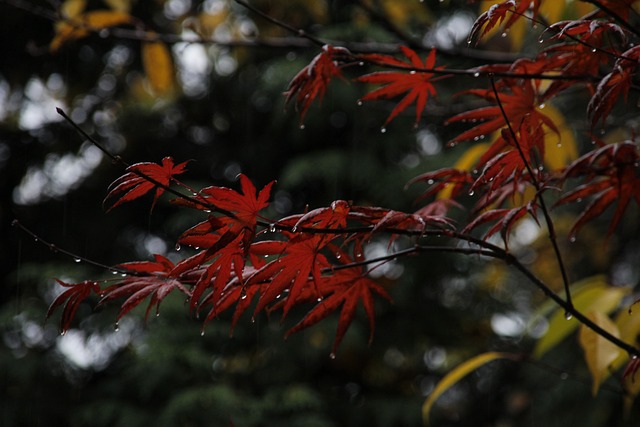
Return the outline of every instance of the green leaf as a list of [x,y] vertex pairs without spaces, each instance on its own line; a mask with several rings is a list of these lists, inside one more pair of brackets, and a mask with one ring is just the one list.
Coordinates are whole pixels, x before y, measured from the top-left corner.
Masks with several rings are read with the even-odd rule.
[[[581,312],[586,313],[594,311],[607,314],[611,312],[618,307],[623,297],[629,293],[629,288],[613,287],[608,285],[604,276],[599,275],[584,279],[579,285],[580,292],[573,292],[573,304],[576,309]],[[538,341],[534,350],[534,357],[539,358],[558,344],[569,335],[577,329],[580,324],[576,319],[566,319],[564,309],[558,308],[551,317],[548,327],[547,333]]]
[[518,356],[510,353],[496,352],[487,352],[474,357],[462,363],[442,378],[433,391],[424,403],[422,407],[423,424],[428,425],[429,421],[429,415],[434,402],[446,391],[467,375],[478,368],[496,359],[505,358],[515,360]]
[[[617,358],[621,351],[621,349],[592,330],[584,325],[581,325],[579,336],[579,342],[585,354],[585,359],[593,380],[592,391],[593,395],[596,395],[601,383],[610,375],[609,367]],[[591,320],[597,325],[614,336],[619,337],[619,332],[617,327],[607,315],[597,311],[592,311],[586,315]]]

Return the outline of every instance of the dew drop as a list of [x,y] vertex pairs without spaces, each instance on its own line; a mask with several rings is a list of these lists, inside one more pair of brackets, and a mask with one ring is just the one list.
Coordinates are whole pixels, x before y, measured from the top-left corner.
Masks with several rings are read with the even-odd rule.
[[127,274],[125,273],[121,273],[121,277],[127,277]]
[[471,190],[468,192],[469,196],[472,196],[476,193],[472,190]]
[[503,36],[503,38],[507,36],[507,32],[503,32],[501,35],[502,38]]
[[417,73],[415,72],[417,71],[413,70],[412,71],[411,70],[409,74],[414,75]]
[[594,47],[592,50],[593,53],[596,53],[597,51],[596,47],[595,49]]
[[276,231],[276,227],[274,223],[271,223],[269,226],[269,232],[274,233]]
[[575,236],[571,236],[569,239],[570,243],[575,243],[576,239],[576,237]]
[[335,353],[331,352],[329,356],[332,360],[336,358],[336,357]]
[[566,320],[570,320],[574,317],[573,316],[570,312],[566,311],[568,312],[565,312],[565,318]]
[[317,300],[317,302],[322,302],[323,300],[323,298],[322,297],[318,297]]
[[244,300],[247,298],[247,294],[245,293],[244,292],[241,296],[241,299]]
[[181,249],[181,245],[178,243],[175,244],[175,249],[176,251],[180,251]]
[[563,145],[559,142],[556,144],[557,148],[561,148],[562,146]]
[[582,198],[577,198],[576,201],[577,203],[581,203],[582,202]]
[[428,185],[430,185],[434,184],[435,181],[433,179],[429,179],[427,182]]
[[337,255],[336,253],[336,259],[340,259],[342,255],[338,253]]
[[205,335],[205,331],[203,329],[200,334],[201,338],[202,337]]
[[74,262],[79,263],[81,262],[81,259],[80,258],[76,258],[75,257]]
[[364,66],[364,62],[362,61],[361,61],[357,64],[360,66]]
[[113,274],[111,275],[117,275],[118,273],[118,271],[117,270],[113,270],[111,273]]
[[480,73],[478,72],[476,72],[472,75],[477,78],[478,77],[480,76]]
[[543,103],[542,103],[537,107],[540,109],[544,109],[546,105]]
[[255,323],[255,317],[252,316],[250,320],[251,323]]
[[363,101],[362,100],[358,100],[357,103],[358,106],[362,106],[363,105]]
[[468,39],[467,42],[468,46],[469,45],[472,43],[470,39]]
[[545,42],[544,41],[543,39],[539,39],[539,43],[541,44]]
[[300,130],[304,130],[305,129],[305,125],[303,124],[302,123],[299,127]]
[[120,330],[119,325],[117,322],[114,325],[114,331],[117,332]]
[[381,127],[380,132],[382,133],[386,133],[387,130],[386,127]]

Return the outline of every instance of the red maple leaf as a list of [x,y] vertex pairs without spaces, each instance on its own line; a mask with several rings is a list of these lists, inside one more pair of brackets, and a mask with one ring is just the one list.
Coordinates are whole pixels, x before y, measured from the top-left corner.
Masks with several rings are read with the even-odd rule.
[[600,215],[611,205],[617,201],[617,205],[609,226],[608,235],[611,234],[621,219],[624,211],[633,197],[640,206],[640,179],[637,172],[640,156],[636,145],[632,142],[624,142],[617,144],[610,144],[588,153],[573,162],[565,171],[565,179],[582,176],[586,177],[587,182],[577,187],[564,195],[557,201],[556,205],[578,202],[587,197],[593,198],[589,205],[582,211],[570,233],[570,238],[573,239],[580,228],[589,221]]
[[295,103],[297,108],[300,112],[300,121],[303,122],[305,115],[311,104],[317,98],[322,99],[330,82],[333,78],[342,76],[340,68],[340,64],[346,60],[351,58],[351,54],[346,48],[325,45],[317,56],[292,79],[285,94],[287,104],[295,97]]
[[266,284],[261,294],[254,313],[262,311],[266,306],[276,301],[278,296],[286,292],[290,295],[283,309],[283,316],[287,315],[300,293],[308,286],[313,286],[319,298],[318,285],[322,269],[331,266],[324,255],[320,251],[329,241],[328,236],[299,234],[287,242],[276,241],[262,242],[263,248],[274,254],[278,254],[277,258],[259,269],[246,280],[246,285]]
[[361,82],[386,85],[365,95],[360,101],[366,101],[392,98],[407,93],[404,97],[396,106],[385,121],[385,126],[412,103],[416,102],[416,125],[419,121],[420,117],[426,106],[428,98],[436,95],[436,90],[432,82],[433,72],[425,71],[435,69],[436,55],[436,50],[432,49],[423,63],[416,52],[405,46],[401,46],[400,49],[408,61],[400,61],[391,56],[383,55],[364,55],[360,57],[380,65],[398,67],[408,69],[404,71],[387,71],[375,72],[356,79]]
[[116,268],[140,274],[127,277],[119,283],[108,287],[102,293],[102,298],[97,305],[101,305],[115,299],[126,298],[121,306],[117,317],[117,321],[150,296],[151,298],[145,313],[145,321],[148,317],[151,309],[155,304],[157,311],[161,302],[172,292],[176,289],[189,296],[191,292],[175,277],[171,277],[171,273],[174,269],[174,264],[163,255],[154,255],[155,261],[135,262],[120,264]]
[[505,31],[511,27],[516,21],[524,16],[527,11],[531,10],[532,14],[532,19],[536,18],[540,4],[540,0],[521,0],[517,2],[514,0],[508,0],[501,3],[493,5],[485,12],[480,15],[476,20],[473,25],[468,38],[469,41],[483,36],[497,25],[500,25],[506,19],[504,26]]
[[188,161],[175,165],[171,157],[165,157],[162,161],[162,165],[148,162],[139,163],[129,166],[126,173],[112,183],[109,188],[110,190],[104,201],[105,205],[109,199],[117,199],[108,210],[112,209],[119,205],[136,199],[155,189],[152,209],[158,199],[169,185],[174,176],[181,174],[185,171],[185,167]]
[[333,346],[332,355],[335,353],[354,317],[359,302],[361,300],[369,321],[370,331],[369,341],[373,338],[375,323],[374,302],[373,293],[381,296],[391,302],[391,298],[384,288],[377,284],[357,269],[336,270],[334,274],[321,279],[319,286],[323,291],[324,297],[318,301],[315,307],[305,315],[303,319],[286,333],[287,337],[292,334],[317,323],[342,306]]
[[620,95],[624,94],[625,102],[633,80],[634,72],[638,65],[638,60],[640,60],[640,46],[636,46],[624,52],[621,56],[615,63],[612,71],[603,78],[598,85],[594,94],[587,107],[587,112],[594,126],[600,120],[604,123]]
[[505,115],[514,130],[520,129],[524,120],[528,119],[529,128],[534,131],[544,124],[555,133],[559,134],[557,127],[551,119],[537,109],[545,101],[546,97],[538,92],[537,83],[530,81],[524,81],[513,79],[505,79],[502,85],[507,91],[498,92],[499,100],[497,100],[494,91],[490,89],[469,90],[461,93],[478,96],[494,104],[494,106],[483,107],[458,114],[448,119],[445,123],[449,124],[459,122],[481,122],[451,140],[450,144],[472,139],[478,140],[490,134],[507,126]]
[[58,284],[68,289],[57,296],[48,309],[46,316],[47,320],[52,315],[56,308],[64,304],[60,327],[61,333],[65,333],[69,328],[74,317],[81,303],[93,293],[97,295],[101,293],[100,287],[98,283],[93,281],[85,281],[75,284],[66,283],[56,278]]
[[494,225],[486,231],[482,238],[486,240],[499,231],[506,248],[508,245],[508,239],[509,233],[518,220],[529,214],[538,223],[536,212],[538,205],[534,202],[529,202],[526,205],[509,209],[496,209],[485,212],[477,217],[460,232],[466,234],[481,225],[489,222],[496,221]]

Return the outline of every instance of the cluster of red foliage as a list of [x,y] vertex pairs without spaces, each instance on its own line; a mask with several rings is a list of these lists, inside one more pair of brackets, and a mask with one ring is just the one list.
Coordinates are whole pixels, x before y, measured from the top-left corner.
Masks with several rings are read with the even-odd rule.
[[[333,78],[345,78],[344,68],[363,63],[381,70],[355,77],[356,82],[381,85],[363,97],[361,102],[402,97],[385,121],[385,126],[414,103],[417,124],[430,98],[436,96],[438,78],[459,74],[480,77],[485,86],[458,94],[482,99],[486,106],[451,116],[446,123],[472,123],[471,127],[453,138],[451,144],[482,139],[491,134],[497,134],[488,150],[479,158],[472,171],[447,168],[423,174],[411,182],[428,184],[420,201],[427,201],[415,212],[401,212],[378,207],[354,206],[340,199],[325,207],[277,220],[266,219],[259,214],[267,207],[273,182],[258,192],[247,176],[240,176],[241,191],[220,187],[210,187],[195,191],[175,178],[186,170],[184,162],[175,166],[172,159],[166,157],[161,164],[144,163],[133,165],[115,182],[107,198],[113,208],[155,190],[154,201],[171,185],[185,193],[174,201],[178,205],[207,213],[207,218],[182,234],[178,244],[194,248],[195,254],[175,264],[158,254],[153,261],[125,263],[113,268],[128,276],[105,288],[96,280],[72,285],[53,302],[50,312],[63,304],[62,328],[67,330],[80,301],[96,293],[101,304],[123,299],[118,319],[150,297],[148,312],[176,289],[187,296],[191,313],[205,313],[204,324],[233,308],[233,325],[253,305],[253,315],[280,309],[285,317],[295,305],[311,305],[311,309],[287,335],[316,323],[335,311],[341,310],[334,346],[334,353],[353,318],[358,304],[362,304],[374,331],[374,296],[390,299],[385,289],[370,278],[370,271],[377,263],[390,260],[397,254],[377,260],[363,259],[363,248],[376,233],[386,232],[391,240],[400,234],[419,237],[436,233],[480,243],[499,231],[505,244],[516,221],[528,215],[537,220],[541,214],[552,228],[545,197],[552,190],[558,206],[592,198],[575,224],[572,234],[617,201],[610,232],[618,223],[632,198],[640,205],[639,153],[636,143],[629,141],[598,145],[563,170],[545,170],[545,139],[561,132],[542,107],[566,90],[582,86],[592,94],[587,112],[593,127],[606,120],[619,98],[628,92],[637,70],[640,48],[628,45],[634,30],[624,25],[631,1],[599,1],[600,11],[576,21],[561,22],[547,27],[547,46],[533,58],[455,72],[437,65],[437,50],[431,50],[424,60],[408,46],[399,47],[404,59],[386,54],[356,54],[340,46],[325,46],[309,64],[295,76],[285,94],[287,101],[294,101],[303,120],[314,100],[321,100]],[[480,37],[502,22],[507,28],[522,19],[535,19],[541,1],[508,1],[495,5],[477,19],[470,37]],[[471,221],[458,229],[447,215],[457,198],[468,193],[477,195]],[[557,196],[558,189],[578,180],[580,186]],[[470,234],[483,224],[489,226],[481,240]],[[448,197],[432,198],[446,188]]]

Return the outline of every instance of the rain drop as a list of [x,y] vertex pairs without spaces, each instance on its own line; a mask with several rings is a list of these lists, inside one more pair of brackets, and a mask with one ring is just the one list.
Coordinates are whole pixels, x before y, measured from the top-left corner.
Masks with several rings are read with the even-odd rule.
[[202,337],[205,335],[205,331],[203,329],[200,334],[201,338]]
[[565,318],[566,320],[570,320],[574,317],[573,316],[570,312],[566,311],[568,312],[565,312]]
[[542,103],[537,107],[540,109],[544,109],[546,105],[543,103]]
[[79,263],[81,262],[81,259],[80,258],[76,258],[75,257],[74,262]]
[[175,249],[176,251],[180,251],[181,249],[181,245],[178,243],[175,244]]
[[471,190],[468,192],[469,196],[472,196],[476,193],[472,190]]
[[429,179],[427,182],[428,185],[430,185],[434,184],[435,181],[433,179]]
[[114,331],[117,332],[120,330],[119,325],[117,322],[114,325]]
[[480,76],[480,73],[478,72],[476,72],[472,75],[477,78],[478,77]]
[[113,274],[111,275],[117,275],[118,273],[118,271],[117,270],[113,270],[111,273]]
[[503,32],[501,35],[502,38],[503,36],[503,38],[507,36],[507,32]]
[[331,352],[329,356],[332,360],[336,358],[336,357],[335,353]]
[[382,133],[386,133],[386,131],[387,131],[385,127],[381,127],[380,132]]
[[255,323],[255,317],[252,316],[250,320],[251,323]]
[[358,100],[357,103],[358,106],[362,106],[363,105],[363,101],[362,100]]
[[596,47],[595,49],[594,47],[592,50],[593,53],[596,53],[597,51]]
[[276,231],[276,227],[274,223],[271,223],[269,226],[269,232],[274,233]]
[[563,145],[559,142],[556,144],[557,148],[561,148],[562,146]]
[[541,44],[545,42],[544,41],[543,39],[539,39],[539,43]]
[[305,129],[305,125],[303,124],[302,123],[299,127],[300,130],[304,130]]
[[417,73],[415,72],[417,71],[413,70],[412,71],[411,70],[409,74],[414,75]]
[[575,243],[576,239],[576,237],[575,236],[571,236],[569,240],[571,244],[572,243]]
[[364,62],[362,61],[361,61],[357,64],[360,66],[364,66]]
[[321,296],[317,298],[317,302],[322,302],[323,300],[323,299]]

